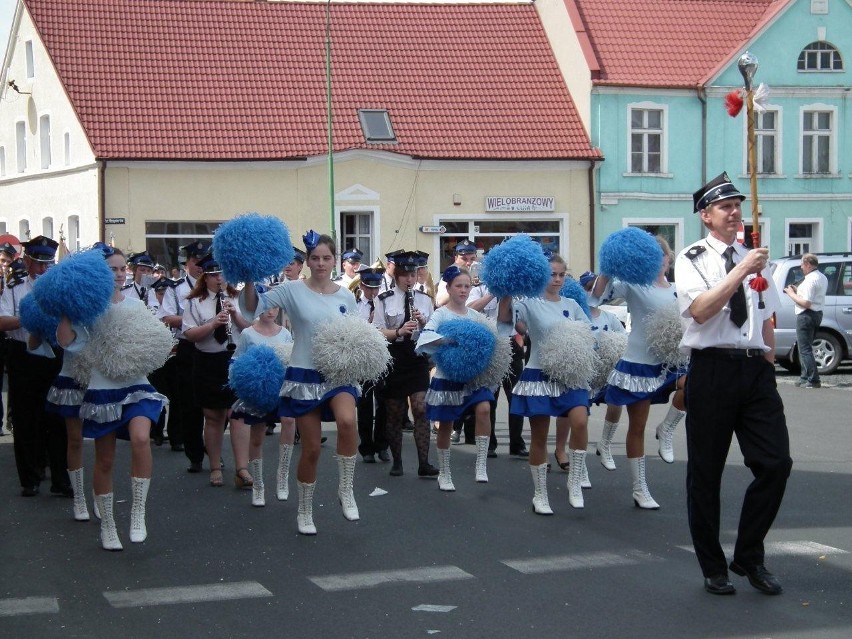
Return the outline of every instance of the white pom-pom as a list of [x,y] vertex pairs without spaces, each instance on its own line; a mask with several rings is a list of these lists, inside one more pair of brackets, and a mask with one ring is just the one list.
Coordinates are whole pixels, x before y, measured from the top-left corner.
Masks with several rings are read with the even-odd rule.
[[627,334],[618,332],[608,331],[596,331],[594,334],[597,340],[597,349],[596,353],[598,358],[595,374],[590,384],[593,389],[600,389],[606,384],[609,375],[626,350],[627,340]]
[[91,374],[91,362],[88,358],[77,355],[69,355],[67,352],[65,356],[68,366],[67,371],[70,377],[82,387],[87,388],[90,382]]
[[672,303],[659,308],[645,319],[648,352],[654,357],[670,368],[677,368],[685,366],[688,362],[688,357],[680,352],[680,344],[683,333],[683,329],[677,303]]
[[170,330],[161,322],[155,318],[144,304],[133,304],[125,302],[111,305],[107,312],[99,319],[91,330],[89,341],[78,357],[81,366],[94,368],[108,378],[120,382],[127,382],[147,375],[164,365],[172,349],[174,341]]
[[587,388],[595,372],[597,357],[595,350],[595,339],[589,325],[579,321],[565,320],[559,322],[550,329],[547,336],[540,345],[539,356],[542,371],[555,381],[559,382],[572,389]]
[[380,331],[356,314],[347,313],[323,324],[315,333],[312,348],[312,357],[317,370],[321,373],[327,382],[333,386],[353,385],[359,382],[376,381],[386,373],[391,360],[386,340]]
[[293,342],[277,342],[271,345],[274,352],[284,366],[288,367],[291,356],[293,347]]
[[494,389],[500,386],[503,380],[508,374],[512,359],[512,348],[508,339],[499,335],[495,323],[484,316],[474,317],[479,322],[488,328],[495,336],[494,350],[489,363],[483,372],[468,382],[468,386],[475,389],[482,388]]

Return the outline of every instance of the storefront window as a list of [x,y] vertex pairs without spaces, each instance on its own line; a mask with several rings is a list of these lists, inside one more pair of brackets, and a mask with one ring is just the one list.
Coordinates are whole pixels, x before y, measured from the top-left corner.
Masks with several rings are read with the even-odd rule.
[[146,249],[156,262],[170,269],[178,265],[178,256],[179,248],[195,240],[201,239],[211,241],[216,228],[223,222],[195,222],[189,221],[181,222],[170,221],[166,222],[146,222]]
[[469,239],[477,245],[478,261],[494,246],[500,243],[508,237],[522,233],[527,234],[553,252],[560,253],[561,224],[559,220],[517,220],[500,219],[496,220],[443,221],[439,223],[447,229],[440,237],[440,253],[439,262],[441,272],[454,261],[455,246],[460,240]]

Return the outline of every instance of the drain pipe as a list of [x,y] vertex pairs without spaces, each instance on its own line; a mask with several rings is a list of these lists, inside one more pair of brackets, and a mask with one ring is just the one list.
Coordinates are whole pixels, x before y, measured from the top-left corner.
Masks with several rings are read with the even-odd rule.
[[595,269],[595,188],[594,173],[596,165],[596,161],[591,159],[588,176],[589,214],[589,244],[590,248],[589,265],[589,270],[594,271]]

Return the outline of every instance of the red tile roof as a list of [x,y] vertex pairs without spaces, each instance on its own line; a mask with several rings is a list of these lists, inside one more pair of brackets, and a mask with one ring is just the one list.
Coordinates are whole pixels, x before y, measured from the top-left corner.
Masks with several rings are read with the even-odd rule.
[[695,87],[725,60],[746,44],[756,31],[787,4],[790,0],[565,0],[569,4],[576,4],[588,31],[593,47],[601,68],[596,84],[660,87]]
[[[29,10],[99,159],[272,160],[326,154],[325,4],[160,0],[25,0]],[[534,6],[530,5],[332,4],[334,151],[362,148],[378,149],[425,158],[470,159],[579,159],[602,156],[592,148],[556,63]],[[366,144],[357,114],[359,108],[388,109],[399,144]]]

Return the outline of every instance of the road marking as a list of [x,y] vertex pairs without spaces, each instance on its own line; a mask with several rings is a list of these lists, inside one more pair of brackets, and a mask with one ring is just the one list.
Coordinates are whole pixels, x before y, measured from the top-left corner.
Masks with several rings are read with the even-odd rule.
[[411,611],[438,612],[445,613],[453,610],[458,606],[452,605],[437,605],[423,604],[412,608]]
[[411,582],[425,583],[471,579],[475,577],[455,566],[439,566],[428,568],[370,572],[308,577],[314,584],[327,591],[339,591],[359,589],[373,587],[391,583]]
[[51,597],[24,597],[26,598],[4,599],[0,599],[0,617],[33,614],[42,614],[59,613],[59,608],[58,599]]
[[661,561],[662,559],[653,555],[636,551],[629,551],[623,554],[618,554],[607,552],[588,553],[579,555],[564,555],[514,560],[502,560],[501,563],[524,574],[539,574],[543,573],[606,567],[614,567],[632,565],[654,561]]
[[161,605],[230,600],[273,596],[271,592],[258,583],[250,582],[220,583],[180,587],[153,588],[116,592],[108,591],[102,594],[114,608],[139,607]]
[[[765,544],[765,556],[807,556],[837,554],[848,554],[849,551],[825,545],[810,541],[787,541],[783,542],[770,542]],[[722,547],[726,555],[733,555],[734,549],[734,544],[723,544]],[[689,552],[695,553],[694,547],[684,545],[678,547]]]

